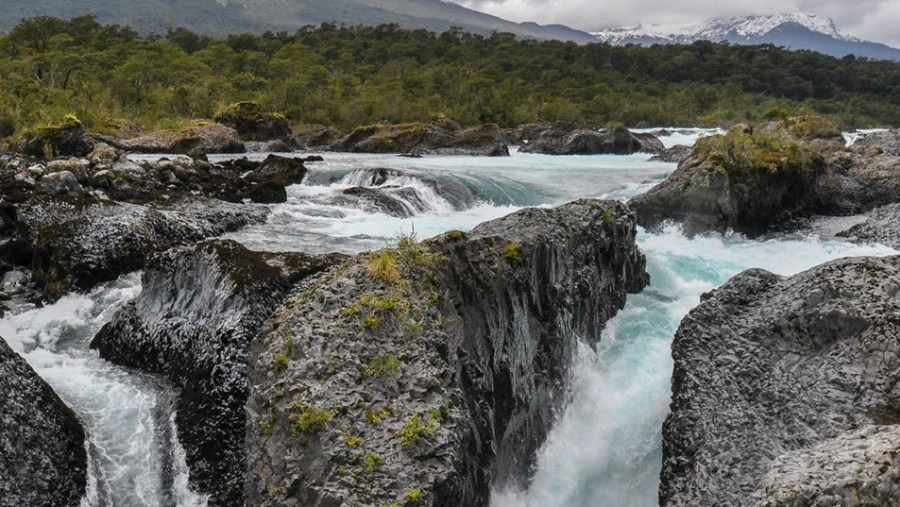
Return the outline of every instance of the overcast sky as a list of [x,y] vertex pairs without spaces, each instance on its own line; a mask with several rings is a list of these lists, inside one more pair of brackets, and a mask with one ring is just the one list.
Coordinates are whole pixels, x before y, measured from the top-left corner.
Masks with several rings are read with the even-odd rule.
[[645,23],[663,24],[695,22],[714,17],[756,14],[771,14],[788,10],[799,10],[831,17],[841,33],[900,47],[900,0],[453,0],[458,3],[514,21],[535,21],[542,24],[559,23],[585,30]]

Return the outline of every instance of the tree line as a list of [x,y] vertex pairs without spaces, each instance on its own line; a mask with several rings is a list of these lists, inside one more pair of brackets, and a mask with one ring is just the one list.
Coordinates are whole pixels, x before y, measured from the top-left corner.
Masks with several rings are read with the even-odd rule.
[[91,130],[116,134],[141,126],[155,128],[176,126],[192,119],[209,118],[226,105],[241,101],[253,101],[298,123],[321,123],[345,129],[378,122],[402,123],[447,116],[467,125],[491,122],[506,126],[539,121],[565,120],[595,124],[716,125],[753,121],[775,114],[820,113],[848,127],[900,125],[900,63],[849,57],[839,59],[810,51],[790,51],[770,45],[747,46],[699,41],[690,45],[616,46],[555,41],[521,40],[506,32],[483,36],[452,29],[441,34],[393,26],[305,26],[293,33],[235,34],[219,38],[200,35],[183,28],[169,29],[166,34],[142,36],[130,27],[100,24],[90,15],[67,20],[51,17],[27,18],[0,38],[0,138],[73,113]]

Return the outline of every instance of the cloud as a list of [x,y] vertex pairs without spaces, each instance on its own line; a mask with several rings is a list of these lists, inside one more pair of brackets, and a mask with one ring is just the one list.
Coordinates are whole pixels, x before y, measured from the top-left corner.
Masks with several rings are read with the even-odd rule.
[[714,17],[759,14],[771,14],[788,10],[798,10],[830,16],[841,32],[861,38],[885,43],[900,47],[900,32],[895,28],[900,18],[900,3],[896,0],[797,0],[683,0],[679,2],[666,0],[453,0],[468,7],[486,12],[515,21],[536,21],[542,23],[560,23],[584,30],[591,30],[644,23],[663,24],[698,22]]

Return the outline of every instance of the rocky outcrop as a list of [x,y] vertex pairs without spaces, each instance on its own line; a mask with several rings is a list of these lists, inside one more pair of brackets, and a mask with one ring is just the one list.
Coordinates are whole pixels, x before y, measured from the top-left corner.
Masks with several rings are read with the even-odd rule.
[[343,195],[351,197],[355,200],[358,207],[400,218],[408,218],[416,215],[426,210],[428,206],[423,202],[415,189],[408,187],[393,187],[388,186],[380,188],[354,187],[342,191]]
[[243,506],[245,402],[247,397],[247,350],[260,325],[283,300],[288,290],[301,279],[326,268],[341,260],[340,256],[317,257],[298,253],[277,254],[251,252],[234,241],[209,241],[190,247],[175,248],[155,256],[147,264],[142,280],[143,288],[140,296],[120,311],[95,337],[91,346],[99,350],[102,357],[119,364],[167,376],[180,390],[176,414],[180,440],[186,451],[191,479],[197,489],[212,495],[209,506]]
[[481,225],[468,234],[455,231],[418,245],[404,237],[396,249],[365,254],[301,286],[265,325],[251,350],[247,437],[247,497],[249,505],[359,505],[486,506],[490,485],[525,482],[563,395],[579,338],[595,345],[606,322],[624,305],[626,292],[639,291],[647,282],[643,255],[636,249],[634,217],[623,204],[611,201],[580,201],[553,209],[530,209]]
[[40,127],[33,131],[24,133],[18,141],[13,143],[12,150],[29,156],[40,157],[73,156],[79,157],[85,156],[93,150],[94,141],[87,136],[79,120],[73,116],[67,116],[57,123]]
[[892,130],[870,133],[866,134],[859,138],[853,145],[857,147],[874,147],[879,148],[889,155],[900,156],[900,130]]
[[109,144],[117,148],[136,153],[160,153],[183,154],[195,156],[208,153],[242,153],[246,151],[235,129],[220,124],[210,123],[200,123],[180,129],[161,131],[130,139],[119,140],[110,138],[105,140]]
[[694,147],[685,145],[675,145],[651,157],[650,161],[657,161],[673,163],[680,163],[691,155]]
[[705,505],[754,506],[894,505],[900,497],[900,410],[897,387],[900,382],[900,256],[885,258],[854,258],[835,261],[786,279],[762,270],[748,270],[702,298],[702,303],[682,321],[673,343],[674,368],[672,410],[664,425],[660,503],[665,507]]
[[288,147],[295,149],[302,150],[325,149],[335,143],[344,136],[337,128],[316,124],[296,126],[293,131],[284,141]]
[[65,201],[33,199],[17,208],[18,237],[30,247],[33,278],[48,298],[56,298],[74,290],[87,290],[102,282],[112,280],[124,273],[142,268],[149,254],[178,245],[195,242],[232,231],[249,224],[263,222],[269,211],[260,207],[243,206],[205,199],[186,200],[166,205],[135,205],[126,203]]
[[240,138],[252,141],[267,141],[284,139],[292,134],[289,122],[282,114],[264,111],[258,104],[251,102],[240,102],[225,108],[217,113],[214,118],[216,122],[227,126],[236,130]]
[[85,493],[87,480],[87,457],[83,427],[71,409],[67,407],[35,371],[0,338],[0,479],[0,505],[7,507],[29,506],[38,507],[77,507]]
[[790,123],[782,126],[753,129],[744,125],[733,129],[726,135],[701,139],[688,159],[684,160],[670,177],[646,193],[629,202],[637,212],[640,225],[654,229],[669,220],[682,223],[687,233],[733,230],[751,236],[762,235],[780,223],[793,218],[814,215],[842,215],[858,213],[897,201],[900,196],[900,159],[865,147],[846,149],[832,136],[825,138],[805,137],[794,132]]
[[417,123],[394,125],[378,125],[359,127],[333,144],[330,148],[335,151],[370,153],[387,153],[453,155],[509,156],[508,147],[502,142],[502,130],[496,124],[488,124],[468,129],[464,129],[454,122],[447,120],[427,124]]
[[248,174],[243,178],[247,181],[254,183],[271,182],[283,186],[288,186],[301,183],[308,172],[304,164],[304,160],[300,158],[294,158],[282,157],[275,155],[269,155],[263,162],[258,165]]
[[635,133],[621,127],[603,130],[578,129],[566,132],[556,126],[540,132],[519,150],[524,153],[536,153],[556,155],[578,155],[611,154],[626,155],[640,152],[649,153],[661,153],[665,148],[661,141],[651,134]]

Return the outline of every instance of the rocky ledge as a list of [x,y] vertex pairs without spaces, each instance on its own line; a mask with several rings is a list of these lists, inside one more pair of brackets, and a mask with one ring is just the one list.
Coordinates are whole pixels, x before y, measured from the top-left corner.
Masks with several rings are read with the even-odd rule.
[[644,257],[636,248],[634,216],[624,205],[611,201],[580,201],[553,209],[529,209],[479,226],[469,234],[454,231],[420,244],[402,237],[397,247],[359,256],[303,284],[267,322],[251,348],[247,438],[247,501],[249,505],[361,506],[365,505],[486,506],[490,485],[526,482],[538,447],[544,440],[563,395],[579,338],[594,345],[606,323],[625,303],[626,292],[640,291],[647,283]]
[[684,319],[675,337],[672,413],[665,422],[660,497],[663,507],[710,505],[769,507],[810,506],[895,505],[900,493],[900,406],[897,388],[900,378],[900,256],[884,258],[852,258],[832,262],[787,279],[759,269],[740,274],[719,289],[703,296],[702,303]]
[[119,364],[167,376],[180,391],[176,407],[180,440],[186,451],[191,480],[197,489],[212,494],[209,506],[243,506],[245,404],[247,397],[247,355],[250,343],[262,323],[283,301],[289,289],[301,279],[323,270],[341,260],[341,256],[313,256],[297,253],[274,254],[252,252],[233,241],[209,241],[194,246],[175,248],[154,256],[147,265],[142,278],[143,289],[138,298],[123,309],[95,337],[91,346],[99,350],[102,357]]
[[419,123],[392,125],[377,125],[358,127],[331,145],[330,149],[336,151],[372,153],[401,153],[405,154],[505,156],[509,155],[508,147],[502,142],[502,130],[495,124],[488,124],[466,129],[451,120],[441,120],[429,124]]
[[522,133],[527,132],[533,134],[519,150],[524,153],[537,153],[555,155],[581,155],[608,154],[627,155],[641,152],[656,154],[663,152],[665,148],[662,142],[652,134],[634,133],[623,127],[599,130],[574,128],[564,123],[548,124],[544,129],[532,128],[521,128]]
[[680,222],[688,233],[732,230],[754,237],[793,219],[815,215],[837,216],[859,213],[900,200],[900,157],[885,154],[882,149],[862,146],[845,149],[838,127],[821,118],[801,117],[752,128],[746,125],[735,126],[727,134],[700,139],[689,157],[680,163],[677,170],[663,182],[644,194],[634,198],[629,203],[637,212],[639,225],[654,229],[667,221]]
[[87,457],[83,427],[75,415],[29,365],[0,338],[0,479],[0,505],[11,507],[25,506],[34,507],[78,507],[85,493],[87,480]]

